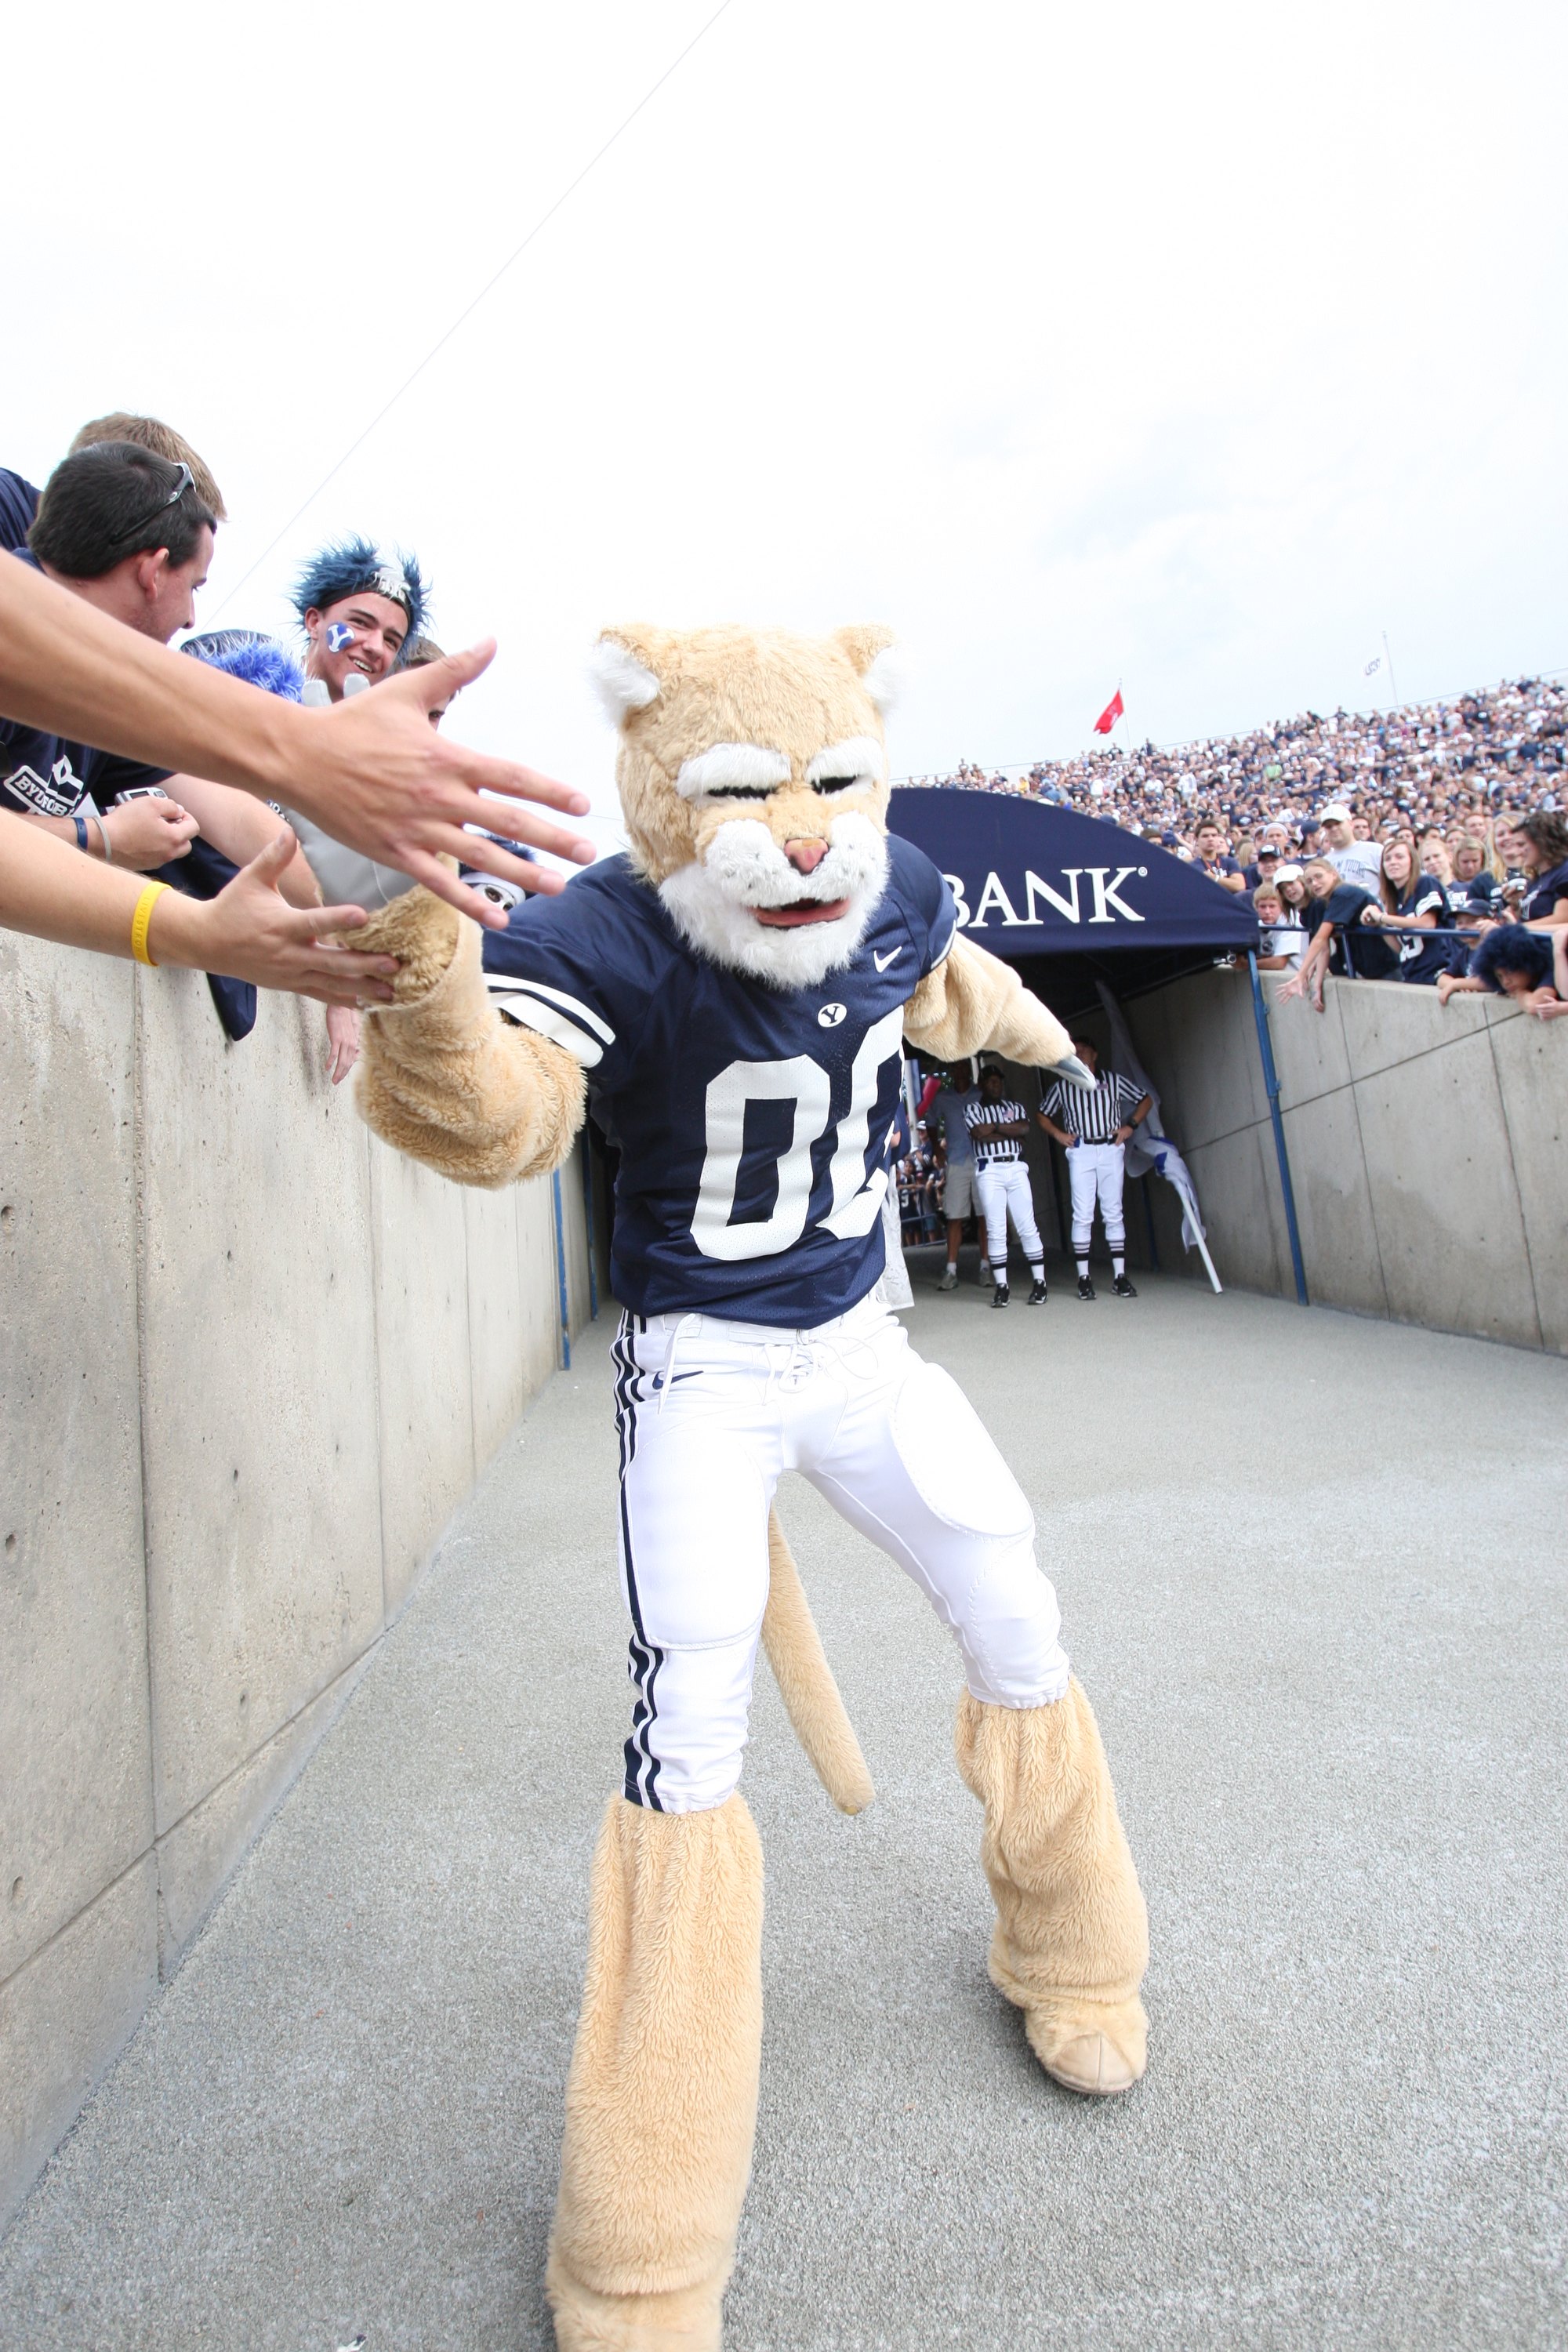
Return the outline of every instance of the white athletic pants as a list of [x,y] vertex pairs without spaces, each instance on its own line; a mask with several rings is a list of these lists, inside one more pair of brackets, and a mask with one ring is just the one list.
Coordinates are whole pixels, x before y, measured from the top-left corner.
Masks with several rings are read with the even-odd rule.
[[767,1516],[781,1472],[801,1471],[845,1518],[883,1549],[918,1584],[957,1641],[969,1689],[983,1701],[1022,1708],[1056,1701],[1069,1678],[1054,1590],[1035,1563],[1033,1513],[964,1394],[946,1371],[919,1359],[888,1308],[867,1298],[844,1317],[812,1329],[784,1330],[699,1316],[623,1318],[614,1349],[621,1462],[620,1555],[623,1587],[632,1623],[633,1727],[626,1747],[626,1797],[657,1810],[691,1811],[722,1804],[740,1780],[755,1653],[768,1590]]
[[1043,1272],[1043,1252],[1035,1214],[1027,1166],[1021,1160],[984,1162],[976,1167],[976,1188],[986,1228],[987,1255],[994,1279],[1005,1280],[1008,1256],[1007,1224],[1009,1217],[1032,1270],[1038,1276]]
[[1118,1143],[1079,1143],[1066,1150],[1070,1182],[1072,1238],[1075,1255],[1081,1258],[1088,1255],[1097,1198],[1103,1221],[1107,1244],[1115,1256],[1125,1254],[1123,1199],[1125,1146]]

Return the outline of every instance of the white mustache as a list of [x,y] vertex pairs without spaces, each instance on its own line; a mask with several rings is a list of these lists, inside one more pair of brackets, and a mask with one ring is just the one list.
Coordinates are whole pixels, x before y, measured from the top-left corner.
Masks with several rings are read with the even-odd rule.
[[[777,989],[813,985],[851,961],[886,884],[887,837],[867,816],[849,812],[833,822],[827,855],[811,876],[801,876],[759,820],[735,820],[722,825],[702,861],[693,860],[662,883],[658,894],[675,927],[690,946],[721,966],[742,971]],[[849,901],[842,916],[782,929],[758,923],[754,909],[796,903],[804,898]]]
[[736,819],[721,826],[701,862],[704,870],[739,906],[771,908],[806,899],[826,902],[850,897],[885,871],[885,837],[870,819],[858,813],[847,813],[831,823],[826,853],[816,868],[805,874],[794,865],[760,819]]

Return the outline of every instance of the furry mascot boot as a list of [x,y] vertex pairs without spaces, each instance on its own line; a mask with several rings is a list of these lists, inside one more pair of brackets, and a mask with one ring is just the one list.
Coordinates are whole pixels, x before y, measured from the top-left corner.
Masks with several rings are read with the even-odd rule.
[[568,2081],[561,2182],[546,2278],[560,2352],[719,2352],[721,2296],[733,2262],[738,2222],[749,2175],[757,2105],[761,2043],[762,1853],[753,1822],[738,1793],[713,1810],[669,1815],[612,1798],[605,1818],[592,1874],[587,1982]]
[[1027,2040],[1047,2073],[1074,2091],[1105,2095],[1128,2089],[1145,2071],[1147,2021],[1138,1990],[1148,1961],[1147,1916],[1093,1713],[1077,1677],[1055,1705],[1017,1709],[985,1704],[965,1693],[957,1720],[956,1748],[961,1775],[985,1808],[982,1857],[998,1912],[988,1966],[993,1981],[1025,2013]]

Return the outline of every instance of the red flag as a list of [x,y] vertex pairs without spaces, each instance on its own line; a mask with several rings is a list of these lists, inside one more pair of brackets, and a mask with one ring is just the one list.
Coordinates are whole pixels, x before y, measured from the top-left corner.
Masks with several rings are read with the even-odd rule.
[[1125,715],[1120,686],[1111,700],[1094,723],[1093,731],[1099,734],[1109,735],[1119,719]]

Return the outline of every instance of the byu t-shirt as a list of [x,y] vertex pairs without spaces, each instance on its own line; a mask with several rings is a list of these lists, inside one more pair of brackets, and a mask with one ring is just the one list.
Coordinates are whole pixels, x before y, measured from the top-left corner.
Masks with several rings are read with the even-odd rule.
[[486,979],[502,1010],[572,1050],[585,1066],[595,1116],[620,1152],[611,1266],[616,1298],[637,1314],[699,1312],[789,1328],[810,1328],[844,1313],[872,1288],[883,1269],[882,1205],[900,1076],[903,1010],[918,982],[947,954],[955,919],[948,884],[919,849],[889,837],[888,882],[851,963],[809,987],[781,992],[700,956],[676,931],[658,895],[620,856],[576,876],[558,897],[529,898],[513,910],[507,930],[484,937]]
[[[70,817],[88,798],[101,812],[121,793],[132,786],[163,782],[169,772],[68,740],[16,721],[0,719],[0,806],[52,817]],[[7,559],[24,562],[37,570],[36,560],[25,551]]]

